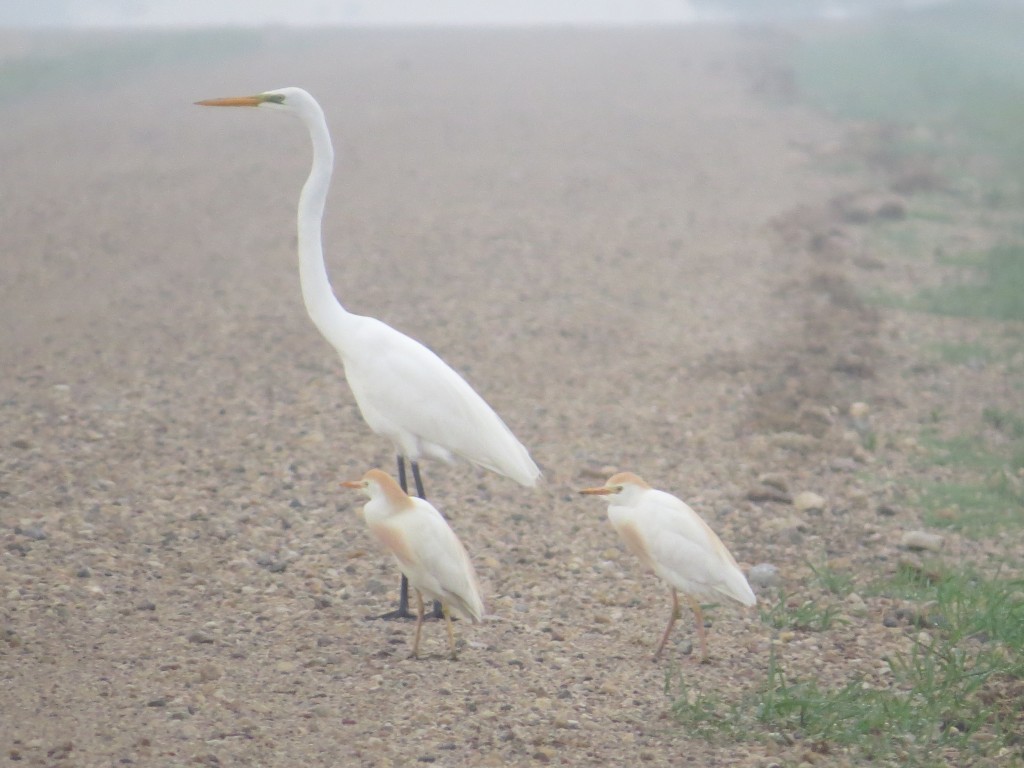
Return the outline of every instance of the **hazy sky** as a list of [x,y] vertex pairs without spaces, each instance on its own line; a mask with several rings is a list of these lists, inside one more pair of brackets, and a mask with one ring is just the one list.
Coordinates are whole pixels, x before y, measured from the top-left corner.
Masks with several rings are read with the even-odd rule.
[[0,5],[0,25],[85,25],[89,26],[152,25],[236,25],[361,23],[372,24],[407,23],[461,24],[502,23],[568,23],[679,22],[694,21],[695,13],[689,0],[1,0]]

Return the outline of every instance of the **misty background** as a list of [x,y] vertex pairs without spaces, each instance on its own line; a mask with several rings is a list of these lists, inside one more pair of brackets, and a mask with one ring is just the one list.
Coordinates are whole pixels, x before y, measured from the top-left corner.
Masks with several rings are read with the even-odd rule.
[[432,25],[633,24],[674,24],[713,21],[856,17],[879,10],[938,4],[936,0],[728,0],[507,0],[499,2],[478,2],[474,0],[438,0],[428,3],[417,0],[292,0],[286,3],[276,0],[17,0],[0,4],[0,27],[243,26],[284,25],[381,25],[428,24]]

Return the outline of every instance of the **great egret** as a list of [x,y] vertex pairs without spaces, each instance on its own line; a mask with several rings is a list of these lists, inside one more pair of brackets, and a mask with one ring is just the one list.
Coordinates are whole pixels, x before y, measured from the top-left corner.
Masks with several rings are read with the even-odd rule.
[[702,610],[695,598],[714,599],[725,597],[735,600],[746,606],[754,606],[756,598],[734,558],[704,520],[685,503],[669,493],[653,489],[634,473],[624,472],[613,475],[604,486],[580,490],[582,494],[604,496],[609,504],[608,518],[634,555],[670,586],[673,603],[671,616],[654,657],[659,658],[680,611],[677,590],[685,595],[694,613],[704,662],[708,659],[708,652]]
[[378,469],[371,469],[359,480],[341,483],[344,487],[362,490],[370,499],[363,509],[364,518],[371,532],[394,556],[400,569],[416,592],[418,611],[412,656],[417,658],[424,612],[423,593],[440,603],[447,627],[451,658],[456,659],[456,647],[450,613],[477,624],[483,618],[484,608],[474,569],[465,549],[442,515],[426,500],[409,496],[388,474]]
[[[541,473],[525,448],[494,411],[462,377],[426,346],[376,319],[348,312],[338,301],[329,282],[322,251],[321,223],[333,169],[333,148],[323,112],[317,101],[303,89],[290,87],[249,96],[213,99],[196,102],[204,106],[254,107],[296,115],[308,129],[313,148],[312,168],[300,194],[298,206],[298,251],[301,288],[305,306],[312,321],[340,355],[347,380],[366,423],[374,432],[390,439],[396,451],[401,488],[407,491],[405,459],[409,459],[418,497],[425,498],[418,465],[420,457],[450,461],[456,456],[512,479],[525,486],[534,486]],[[407,580],[402,578],[399,609],[387,618],[409,618]]]

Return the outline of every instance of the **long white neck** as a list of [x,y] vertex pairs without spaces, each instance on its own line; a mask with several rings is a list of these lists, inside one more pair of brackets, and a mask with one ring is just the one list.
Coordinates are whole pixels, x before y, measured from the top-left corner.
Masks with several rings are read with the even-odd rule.
[[351,316],[335,297],[328,278],[322,250],[322,220],[333,170],[334,153],[327,125],[322,110],[313,101],[300,114],[309,131],[313,149],[313,157],[311,171],[301,191],[298,206],[298,249],[301,290],[308,314],[321,333],[335,345],[340,341],[339,336]]

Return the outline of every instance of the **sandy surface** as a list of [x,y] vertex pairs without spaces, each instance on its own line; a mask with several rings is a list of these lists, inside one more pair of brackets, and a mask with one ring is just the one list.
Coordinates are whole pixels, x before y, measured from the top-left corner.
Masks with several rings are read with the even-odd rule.
[[[660,664],[649,659],[669,610],[666,590],[621,548],[599,502],[574,495],[613,469],[628,469],[691,501],[744,565],[775,563],[792,589],[803,583],[807,560],[873,568],[895,562],[899,531],[915,524],[912,511],[878,517],[893,481],[850,433],[849,404],[866,399],[879,420],[913,409],[888,388],[916,386],[886,351],[901,338],[855,299],[856,265],[809,246],[835,229],[833,200],[873,189],[870,172],[826,173],[820,160],[846,141],[845,129],[791,102],[775,65],[786,39],[713,29],[651,32],[365,32],[267,38],[261,49],[216,61],[180,62],[89,87],[65,87],[5,106],[0,231],[0,754],[30,765],[577,765],[762,765],[801,758],[802,746],[762,741],[720,746],[691,739],[670,716],[680,681],[707,692],[755,689],[774,644],[793,664],[826,661],[827,677],[875,670],[879,646],[904,642],[905,629],[882,629],[882,603],[834,636],[782,637],[751,611],[724,605],[709,611],[713,663],[699,666],[688,653],[693,619],[685,614]],[[530,449],[546,476],[536,492],[468,466],[424,465],[427,494],[446,512],[478,566],[490,617],[481,627],[459,625],[462,658],[449,662],[440,626],[426,626],[424,660],[407,659],[412,626],[367,619],[393,606],[398,577],[355,513],[361,501],[336,485],[373,466],[394,469],[390,447],[364,427],[338,362],[303,312],[294,263],[294,205],[309,159],[301,126],[281,116],[191,107],[194,100],[301,84],[322,101],[339,151],[324,240],[335,291],[350,310],[379,317],[433,347],[483,394]],[[746,498],[762,472],[827,497],[830,511],[816,516]]]

